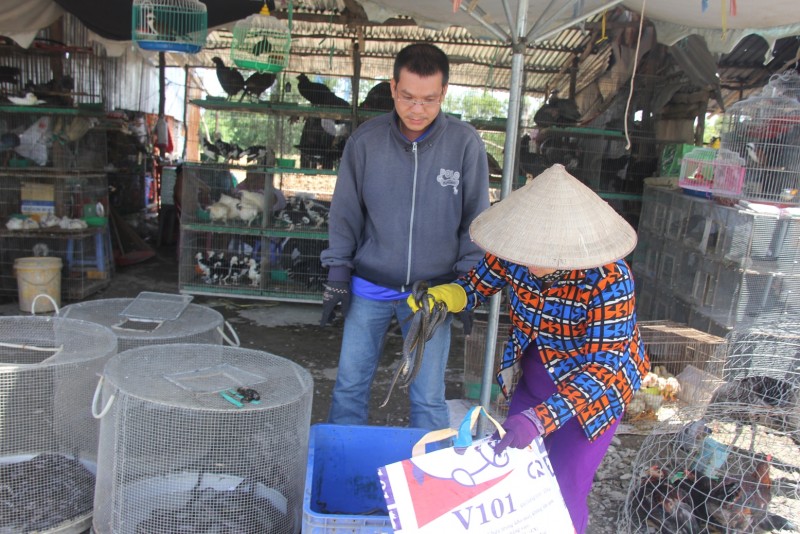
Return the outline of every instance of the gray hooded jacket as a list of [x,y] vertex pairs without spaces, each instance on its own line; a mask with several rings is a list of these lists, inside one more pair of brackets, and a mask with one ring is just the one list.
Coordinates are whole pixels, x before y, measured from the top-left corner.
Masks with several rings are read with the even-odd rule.
[[399,131],[397,114],[393,112],[367,121],[356,130],[347,142],[340,166],[329,217],[329,247],[321,253],[322,264],[329,268],[329,280],[346,281],[351,273],[378,285],[404,291],[417,280],[427,280],[433,284],[452,281],[456,276],[466,272],[483,257],[483,252],[469,238],[469,226],[473,219],[489,205],[487,157],[482,139],[471,125],[440,112],[421,142],[409,142]]

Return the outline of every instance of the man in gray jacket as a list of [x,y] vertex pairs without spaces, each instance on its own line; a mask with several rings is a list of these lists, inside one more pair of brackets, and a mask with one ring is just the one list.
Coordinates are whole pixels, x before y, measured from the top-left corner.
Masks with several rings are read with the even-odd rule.
[[[367,424],[371,384],[382,353],[383,341],[393,316],[397,317],[406,336],[412,312],[405,301],[414,282],[422,279],[432,285],[448,281],[470,269],[482,256],[482,251],[469,239],[468,228],[473,219],[489,205],[487,157],[484,144],[473,127],[440,111],[447,89],[450,62],[444,52],[430,44],[412,44],[403,49],[396,58],[391,88],[395,104],[394,112],[364,122],[349,138],[341,162],[329,217],[329,246],[321,255],[322,264],[328,268],[328,280],[324,290],[322,326],[332,319],[335,307],[340,304],[345,320],[341,353],[329,420],[333,424]],[[444,376],[449,354],[451,315],[425,345],[422,366],[409,390],[411,406],[410,426],[429,429],[447,428],[450,423],[444,392]]]

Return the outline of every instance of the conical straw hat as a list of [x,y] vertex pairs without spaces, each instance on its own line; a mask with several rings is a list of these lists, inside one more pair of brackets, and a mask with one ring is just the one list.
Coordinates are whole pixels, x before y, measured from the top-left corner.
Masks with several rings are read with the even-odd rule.
[[511,193],[504,199],[481,213],[470,226],[471,239],[486,251],[506,260],[520,265],[556,269],[583,269],[596,267],[610,263],[626,256],[633,250],[637,242],[636,231],[601,198],[577,179],[569,174],[563,166],[557,164],[544,171],[525,186]]

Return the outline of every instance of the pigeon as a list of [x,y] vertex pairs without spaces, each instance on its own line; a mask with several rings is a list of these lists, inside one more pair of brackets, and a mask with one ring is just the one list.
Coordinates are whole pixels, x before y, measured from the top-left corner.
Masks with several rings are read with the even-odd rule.
[[248,272],[247,274],[251,281],[251,285],[255,287],[260,284],[261,276],[259,265],[256,260],[251,258],[248,263]]
[[302,96],[308,100],[312,104],[316,106],[335,107],[349,107],[350,105],[347,101],[337,95],[324,84],[310,81],[306,75],[301,73],[297,76],[298,82],[298,90]]
[[370,89],[367,95],[360,105],[359,108],[363,110],[390,111],[394,108],[394,102],[391,91],[390,82],[384,81],[377,84]]
[[7,97],[14,105],[31,106],[38,105],[46,103],[44,100],[40,100],[33,92],[27,92],[24,97],[7,96]]
[[236,69],[225,65],[221,58],[215,56],[212,59],[216,67],[216,74],[220,85],[227,95],[229,99],[239,93],[244,89],[245,82],[242,74]]
[[0,152],[9,150],[19,146],[20,144],[20,138],[18,134],[12,133],[4,133],[0,135]]
[[15,84],[19,83],[19,79],[21,72],[18,67],[4,66],[0,66],[0,83],[4,83]]
[[244,86],[240,101],[246,96],[249,95],[254,100],[259,100],[260,95],[274,84],[276,77],[274,73],[266,72],[262,73],[256,72],[249,76],[244,83]]

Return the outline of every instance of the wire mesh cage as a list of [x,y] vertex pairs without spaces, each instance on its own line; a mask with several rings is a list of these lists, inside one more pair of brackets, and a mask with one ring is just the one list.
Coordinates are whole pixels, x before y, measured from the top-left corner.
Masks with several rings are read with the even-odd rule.
[[[63,317],[83,320],[102,325],[108,328],[117,336],[120,352],[139,347],[153,345],[185,343],[222,344],[224,339],[233,345],[238,345],[236,334],[220,313],[208,307],[190,303],[192,296],[147,292],[142,292],[135,298],[101,299],[76,303],[63,307],[59,313]],[[225,334],[226,326],[232,334],[233,340]]]
[[0,532],[81,532],[88,527],[91,515],[97,460],[98,423],[89,412],[92,388],[105,363],[117,350],[117,340],[107,328],[83,321],[56,317],[10,316],[0,318],[0,465],[0,490],[2,494],[2,510],[0,514]]
[[133,0],[132,9],[132,40],[143,50],[162,52],[197,53],[203,48],[207,35],[207,9],[204,3],[197,0]]
[[[12,167],[16,169],[30,167],[39,170],[43,167],[71,170],[92,170],[101,169],[107,164],[106,131],[102,126],[99,113],[88,111],[84,114],[69,114],[50,112],[46,110],[37,111],[35,106],[28,105],[11,108],[11,112],[5,112],[0,120],[3,154],[0,160],[0,167]],[[43,92],[43,98],[47,98]]]
[[622,532],[749,532],[783,530],[800,519],[800,470],[797,462],[800,439],[800,336],[790,332],[732,331],[724,348],[725,357],[716,360],[716,374],[726,380],[713,384],[715,388],[708,404],[692,406],[680,410],[645,440],[634,463],[634,474],[620,518]]
[[721,382],[721,377],[713,373],[719,373],[717,361],[725,356],[726,339],[706,333],[677,322],[668,321],[643,321],[638,323],[644,344],[651,361],[651,371],[643,379],[642,388],[636,392],[623,417],[624,422],[634,423],[641,427],[657,424],[682,407],[707,404],[710,399],[714,384]]
[[312,394],[312,378],[308,372],[293,362],[265,352],[215,345],[177,344],[141,347],[121,353],[106,364],[102,381],[102,404],[94,407],[101,419],[93,527],[99,533],[235,531],[242,532],[296,533],[300,527]]
[[[650,434],[643,443],[633,464],[633,474],[617,526],[620,532],[774,532],[796,523],[800,515],[800,492],[798,488],[798,431],[784,424],[790,413],[788,409],[766,408],[740,403],[720,403],[712,416],[698,407],[683,410],[670,419],[667,425]],[[751,420],[768,420],[770,424],[750,423]]]
[[741,194],[731,191],[726,196],[783,205],[796,205],[800,204],[800,140],[800,102],[796,99],[776,94],[773,88],[767,85],[762,94],[734,103],[725,114],[720,128],[721,148],[734,152],[746,161],[746,170]]
[[233,30],[233,36],[231,44],[231,59],[238,67],[263,72],[278,73],[288,65],[291,46],[291,23],[292,3],[289,4],[289,19],[288,23],[271,16],[266,2],[260,12],[235,23]]
[[61,294],[65,300],[81,299],[109,285],[114,267],[106,215],[108,210],[107,183],[105,173],[52,170],[11,169],[0,171],[0,218],[4,224],[0,231],[0,294],[16,295],[18,283],[12,268],[18,258],[43,256],[56,257],[62,259]]
[[[479,400],[483,379],[483,370],[485,357],[488,321],[484,314],[474,316],[471,334],[465,338],[464,347],[464,373],[463,394],[465,399]],[[504,397],[500,392],[499,386],[494,380],[493,375],[490,398],[491,405],[490,409],[493,415],[504,417],[507,412],[507,408]],[[495,358],[498,359],[502,353],[509,334],[510,320],[504,313],[499,320],[495,351]],[[516,384],[507,383],[511,392]]]

